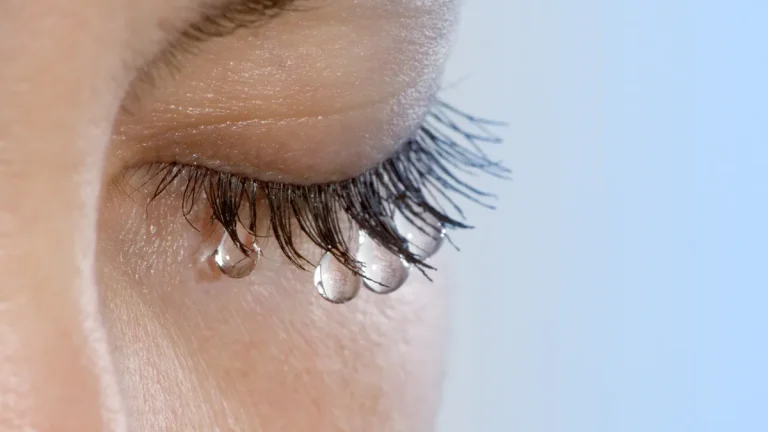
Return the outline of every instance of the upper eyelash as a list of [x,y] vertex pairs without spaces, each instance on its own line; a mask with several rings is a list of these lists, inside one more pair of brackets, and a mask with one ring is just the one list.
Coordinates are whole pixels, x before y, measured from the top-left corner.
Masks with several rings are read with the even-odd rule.
[[503,165],[490,159],[480,148],[480,144],[501,142],[499,138],[489,132],[487,127],[501,124],[471,116],[441,101],[437,101],[416,133],[406,141],[394,156],[355,178],[333,183],[310,185],[296,185],[268,182],[202,167],[172,163],[157,163],[150,171],[150,178],[158,180],[150,202],[161,194],[183,174],[182,213],[187,220],[203,193],[212,211],[212,218],[220,224],[242,252],[248,254],[251,248],[241,240],[236,228],[241,222],[241,209],[245,204],[250,222],[245,229],[254,236],[257,218],[256,209],[259,191],[265,196],[269,210],[271,231],[282,251],[293,264],[302,269],[316,265],[302,255],[294,242],[293,221],[310,241],[333,256],[349,269],[359,274],[362,268],[347,243],[348,237],[342,229],[341,217],[347,217],[377,243],[421,271],[433,268],[409,248],[407,241],[394,226],[394,216],[397,211],[418,228],[434,236],[443,228],[470,228],[462,220],[464,215],[453,197],[459,196],[491,208],[483,199],[492,196],[473,187],[458,176],[481,172],[498,177],[506,177],[509,172]]

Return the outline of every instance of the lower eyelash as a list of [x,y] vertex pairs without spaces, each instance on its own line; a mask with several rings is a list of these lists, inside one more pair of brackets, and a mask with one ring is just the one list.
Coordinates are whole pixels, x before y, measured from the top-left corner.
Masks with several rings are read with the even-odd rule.
[[[406,141],[394,156],[356,178],[333,183],[310,185],[296,185],[267,182],[202,167],[179,164],[156,164],[148,172],[151,179],[159,179],[150,202],[159,196],[178,178],[183,178],[182,213],[188,221],[194,207],[204,195],[212,211],[212,218],[220,224],[243,254],[250,254],[250,248],[239,238],[238,223],[255,236],[258,200],[264,199],[268,206],[271,231],[282,251],[293,264],[302,269],[316,266],[297,249],[295,227],[318,247],[331,254],[348,269],[360,275],[361,267],[348,245],[349,234],[343,228],[345,222],[352,222],[378,244],[421,271],[432,269],[416,252],[409,249],[407,239],[395,228],[394,220],[396,212],[422,232],[433,236],[445,229],[471,228],[461,221],[463,214],[454,197],[460,197],[490,208],[484,199],[493,196],[473,187],[461,178],[482,173],[505,179],[509,171],[498,162],[490,159],[481,149],[481,144],[501,142],[487,128],[502,124],[471,116],[441,101],[437,101],[416,133]],[[242,222],[243,207],[247,210],[248,218],[247,226]]]

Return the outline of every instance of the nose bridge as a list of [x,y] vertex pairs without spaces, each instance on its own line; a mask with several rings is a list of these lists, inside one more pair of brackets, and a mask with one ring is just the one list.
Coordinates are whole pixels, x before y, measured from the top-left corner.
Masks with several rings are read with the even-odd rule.
[[[99,153],[98,141],[109,136],[83,136],[57,128],[58,119],[36,116],[33,128],[49,129],[49,133],[21,133],[3,141],[4,153],[0,167],[0,430],[25,430],[22,425],[33,430],[58,430],[89,431],[104,430],[102,414],[110,389],[115,389],[97,305],[98,292],[94,278],[94,249],[101,168],[93,155],[77,155],[77,145],[86,140],[96,140],[92,151]],[[53,146],[70,147],[70,155],[63,148],[46,156],[46,148]]]
[[[75,286],[76,277],[70,273],[55,279],[49,276],[32,278],[24,275],[26,283],[4,285],[0,292],[2,303],[0,314],[0,407],[0,430],[77,431],[104,431],[109,406],[107,391],[114,388],[108,361],[104,358],[103,339],[98,333],[99,329],[91,323],[99,320],[83,307],[82,291],[88,287]],[[29,260],[20,256],[9,261],[23,265]],[[6,274],[7,266],[0,266],[0,272]],[[57,264],[54,271],[63,270],[63,266]],[[19,281],[19,276],[13,275],[9,279]],[[28,291],[19,296],[17,289]]]
[[97,214],[103,155],[109,140],[112,119],[119,100],[119,83],[114,80],[122,72],[116,45],[94,43],[104,32],[96,20],[76,22],[77,14],[64,10],[64,16],[73,16],[73,22],[62,20],[52,26],[50,17],[34,15],[33,6],[49,14],[44,5],[64,2],[10,2],[0,17],[0,163],[0,431],[84,431],[123,430],[119,396],[99,315],[93,265]]
[[[101,166],[93,155],[100,153],[99,142],[108,140],[109,132],[97,134],[77,121],[63,122],[53,115],[36,115],[32,121],[16,112],[16,133],[0,138],[3,148],[0,165],[0,430],[73,431],[94,431],[109,430],[110,417],[119,416],[119,400],[99,314],[93,264]],[[18,121],[30,125],[27,129],[18,127]],[[0,113],[0,130],[5,127]],[[91,139],[93,146],[83,145]],[[57,150],[45,150],[59,145]]]

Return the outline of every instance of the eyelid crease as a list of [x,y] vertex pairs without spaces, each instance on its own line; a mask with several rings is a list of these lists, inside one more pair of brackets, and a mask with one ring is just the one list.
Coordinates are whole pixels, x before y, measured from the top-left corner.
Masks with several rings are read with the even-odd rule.
[[222,110],[218,113],[211,114],[212,109],[208,108],[208,114],[205,122],[195,118],[192,126],[179,126],[176,118],[171,126],[153,131],[140,137],[142,142],[153,142],[169,135],[176,135],[219,126],[237,127],[255,124],[273,125],[288,122],[299,122],[321,118],[331,119],[337,116],[347,115],[366,110],[371,110],[391,103],[392,98],[396,96],[398,92],[393,92],[383,97],[375,99],[371,102],[360,102],[342,109],[336,109],[325,111],[318,111],[312,115],[286,116],[278,116],[270,115],[268,119],[257,117],[253,114],[241,113],[234,113],[226,104],[222,102]]
[[[284,115],[280,116],[270,115],[268,119],[254,118],[254,114],[243,113],[237,114],[233,113],[231,107],[231,101],[227,100],[222,100],[220,113],[214,114],[223,117],[227,117],[226,124],[244,124],[261,121],[270,123],[289,122],[298,122],[323,117],[328,118],[341,115],[351,114],[365,110],[369,110],[391,104],[393,100],[398,100],[404,92],[411,89],[404,86],[395,88],[374,98],[359,100],[343,106],[338,106],[323,111],[313,107],[311,110],[313,115]],[[223,122],[214,120],[205,124],[200,124],[200,126],[211,126],[220,124]],[[206,110],[210,114],[214,109],[207,107]]]
[[362,268],[347,243],[348,237],[340,227],[344,224],[341,218],[345,217],[386,250],[398,256],[424,273],[433,268],[408,247],[407,241],[395,228],[394,219],[396,211],[427,235],[435,235],[443,229],[470,228],[463,220],[463,213],[454,198],[458,196],[491,209],[486,199],[494,196],[469,185],[462,177],[482,173],[501,178],[508,178],[509,170],[487,156],[481,148],[481,144],[496,143],[502,141],[487,128],[501,124],[471,116],[438,100],[419,130],[393,157],[357,177],[337,182],[307,185],[296,185],[262,181],[201,166],[160,163],[153,164],[146,169],[147,180],[156,182],[150,203],[180,179],[183,199],[182,214],[187,217],[198,200],[205,198],[213,211],[213,219],[220,224],[243,253],[248,254],[250,249],[239,237],[237,224],[242,224],[240,208],[245,202],[252,226],[257,225],[256,195],[264,196],[268,205],[271,231],[282,251],[293,264],[302,269],[315,265],[299,251],[292,221],[297,221],[299,230],[313,243],[333,256],[349,269],[359,274]]
[[[135,167],[154,162],[173,162],[192,165],[201,164],[217,170],[233,172],[261,180],[308,184],[341,180],[356,176],[392,156],[421,126],[435,100],[436,85],[430,84],[421,92],[407,92],[396,100],[384,100],[368,106],[359,105],[334,115],[327,115],[335,106],[306,107],[300,114],[316,114],[290,117],[288,111],[269,112],[273,108],[252,105],[248,99],[237,101],[226,95],[219,95],[222,104],[211,106],[207,98],[205,103],[181,104],[173,99],[157,102],[137,116],[125,116],[117,120],[113,134],[114,145],[129,148],[137,145],[140,150],[117,153],[123,167]],[[411,95],[420,93],[419,100]]]

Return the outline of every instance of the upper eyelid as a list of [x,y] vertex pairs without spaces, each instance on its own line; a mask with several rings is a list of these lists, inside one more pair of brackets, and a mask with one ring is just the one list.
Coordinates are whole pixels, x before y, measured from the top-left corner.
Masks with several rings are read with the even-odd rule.
[[[153,161],[188,163],[204,163],[208,166],[261,179],[301,184],[333,181],[353,177],[393,155],[411,135],[418,130],[435,98],[438,83],[420,83],[417,92],[402,92],[388,102],[389,90],[383,98],[374,99],[375,94],[361,92],[371,100],[360,101],[357,95],[344,105],[337,101],[333,104],[317,103],[302,105],[284,102],[279,110],[272,105],[253,103],[259,98],[258,82],[236,80],[234,75],[210,76],[197,74],[197,65],[206,62],[218,65],[220,59],[206,55],[190,60],[190,68],[179,76],[180,81],[167,87],[162,82],[155,91],[141,95],[148,99],[136,112],[137,116],[124,116],[116,122],[114,136],[130,145],[137,145],[137,150],[130,152],[124,161],[127,166],[137,166]],[[214,46],[229,44],[229,39],[215,41]],[[422,99],[412,100],[412,94],[422,94]],[[318,130],[329,130],[319,135]]]
[[[398,40],[382,40],[360,52],[358,33],[376,35],[380,30],[356,25],[357,12],[366,16],[379,15],[379,7],[367,2],[346,13],[349,3],[344,1],[336,8],[313,5],[307,10],[304,2],[293,2],[300,13],[288,13],[263,28],[249,29],[200,45],[199,55],[186,57],[175,81],[159,79],[155,88],[141,93],[142,103],[135,107],[134,115],[116,119],[114,130],[114,139],[134,148],[124,158],[125,163],[133,166],[153,160],[192,162],[192,157],[206,159],[209,165],[267,180],[276,180],[304,184],[344,179],[358,174],[395,153],[399,145],[415,131],[439,88],[440,68],[430,66],[417,55],[407,62],[409,73],[385,74],[383,70],[398,69],[400,57],[389,59],[389,53],[403,51]],[[399,18],[393,17],[392,25],[400,29]],[[163,65],[153,65],[162,75]],[[276,67],[283,73],[274,73]]]

